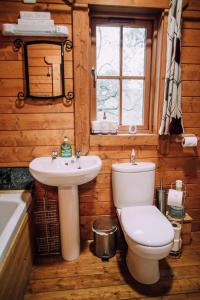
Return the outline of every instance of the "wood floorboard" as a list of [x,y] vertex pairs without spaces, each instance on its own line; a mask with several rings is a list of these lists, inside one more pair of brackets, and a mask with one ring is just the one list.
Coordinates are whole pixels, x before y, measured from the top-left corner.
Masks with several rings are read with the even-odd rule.
[[192,241],[191,245],[185,246],[180,258],[169,257],[160,262],[160,270],[161,276],[159,282],[155,284],[146,286],[138,283],[131,277],[126,266],[124,251],[118,251],[116,255],[107,262],[103,262],[92,253],[88,245],[83,249],[80,256],[77,260],[70,262],[63,261],[60,257],[44,258],[40,258],[33,267],[24,300],[73,300],[126,299],[138,299],[151,300],[155,299],[164,300],[200,300],[200,232],[196,232],[192,234]]

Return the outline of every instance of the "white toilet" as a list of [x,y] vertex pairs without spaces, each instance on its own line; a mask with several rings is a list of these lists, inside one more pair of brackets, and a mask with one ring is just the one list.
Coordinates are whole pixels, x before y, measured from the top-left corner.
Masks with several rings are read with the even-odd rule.
[[168,255],[173,245],[174,234],[174,230],[171,224],[167,219],[153,204],[155,173],[155,164],[150,162],[140,162],[136,164],[126,163],[112,164],[112,183],[114,204],[117,209],[117,213],[128,247],[128,251],[126,259],[127,265],[130,272],[134,279],[143,284],[152,284],[157,282],[160,278],[159,267],[159,260],[162,259]]

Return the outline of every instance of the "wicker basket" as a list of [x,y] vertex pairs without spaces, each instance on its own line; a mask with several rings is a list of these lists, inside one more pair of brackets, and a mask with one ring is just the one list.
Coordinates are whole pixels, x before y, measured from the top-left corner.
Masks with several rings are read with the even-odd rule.
[[35,195],[34,218],[35,226],[36,246],[38,255],[60,254],[60,233],[59,218],[58,203],[57,188],[44,185],[40,184],[39,182],[35,182]]

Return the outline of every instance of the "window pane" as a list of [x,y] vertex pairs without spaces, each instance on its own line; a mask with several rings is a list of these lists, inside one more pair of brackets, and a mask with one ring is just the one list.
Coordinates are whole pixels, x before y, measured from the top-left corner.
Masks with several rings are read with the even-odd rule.
[[146,34],[146,30],[147,29],[143,28],[123,27],[123,76],[144,76],[145,60],[145,54]]
[[96,53],[97,71],[97,75],[112,75],[119,75],[120,69],[119,65],[120,49],[120,28],[118,27],[111,27],[97,26],[96,29]]
[[122,124],[125,125],[129,125],[133,124],[138,125],[142,125],[144,121],[143,119],[144,101],[144,81],[142,80],[123,80],[122,85]]
[[97,120],[102,120],[103,118],[103,113],[106,112],[107,119],[110,120],[114,121],[118,123],[119,121],[119,80],[111,79],[97,79],[97,83],[96,87],[97,91]]

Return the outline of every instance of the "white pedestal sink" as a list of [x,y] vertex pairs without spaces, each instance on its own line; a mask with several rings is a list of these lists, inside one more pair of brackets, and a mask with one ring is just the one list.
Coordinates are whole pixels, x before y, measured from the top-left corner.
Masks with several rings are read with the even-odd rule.
[[102,163],[98,156],[81,156],[78,160],[71,158],[64,158],[60,157],[53,159],[50,157],[39,157],[33,160],[29,165],[30,172],[35,179],[44,184],[58,187],[59,210],[60,220],[61,242],[62,255],[65,260],[74,260],[80,255],[80,239],[79,216],[79,208],[78,185],[89,182],[97,176],[101,168]]

